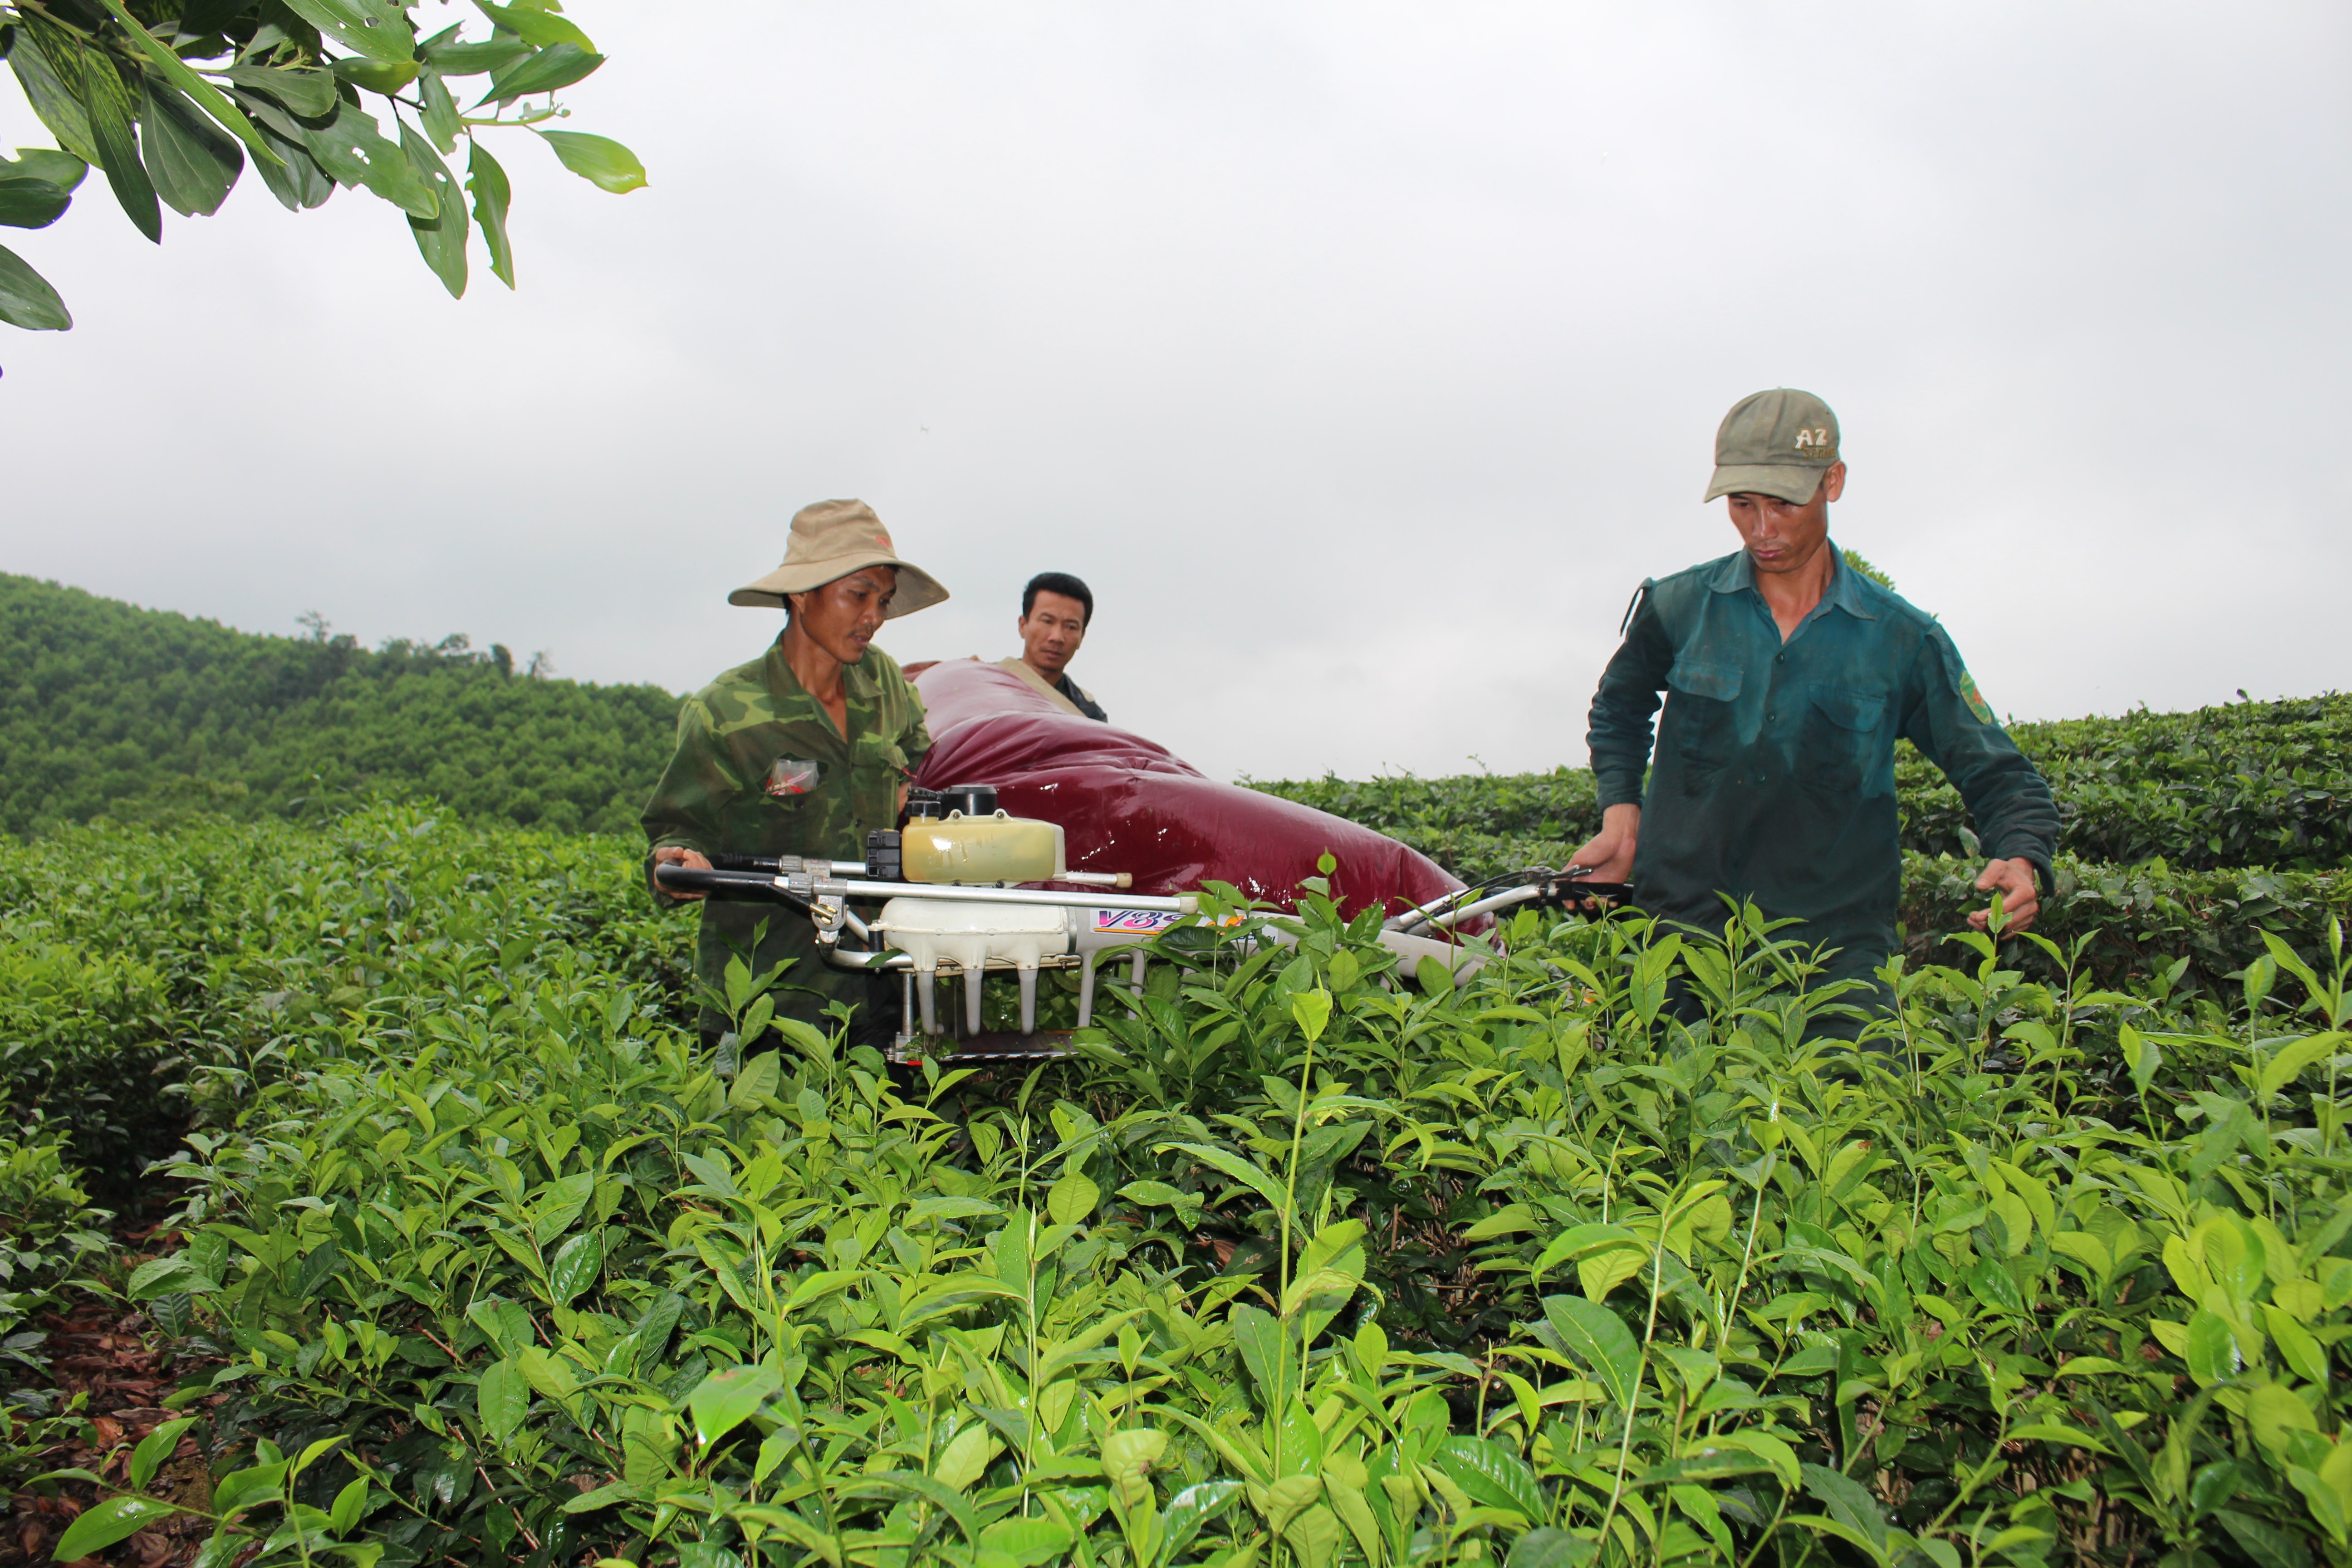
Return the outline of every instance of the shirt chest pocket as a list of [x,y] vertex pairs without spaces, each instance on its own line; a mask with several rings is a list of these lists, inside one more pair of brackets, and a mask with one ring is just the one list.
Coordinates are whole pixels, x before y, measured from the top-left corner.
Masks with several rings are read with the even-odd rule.
[[1729,760],[1738,740],[1736,703],[1743,684],[1744,671],[1738,666],[1686,658],[1678,658],[1667,674],[1668,698],[1662,741],[1669,743],[1680,763],[1685,787],[1696,792],[1708,784]]
[[1811,687],[1805,720],[1800,737],[1796,770],[1801,780],[1818,794],[1849,795],[1860,792],[1867,781],[1891,764],[1891,745],[1883,735],[1888,703],[1884,694],[1823,683]]

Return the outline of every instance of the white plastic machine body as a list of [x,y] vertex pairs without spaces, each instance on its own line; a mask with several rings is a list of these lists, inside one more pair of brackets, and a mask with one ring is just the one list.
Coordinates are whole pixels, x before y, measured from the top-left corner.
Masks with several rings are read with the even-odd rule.
[[[998,813],[910,821],[902,837],[907,881],[939,889],[930,897],[910,891],[888,899],[869,929],[877,940],[906,955],[895,967],[911,967],[912,1017],[906,1020],[908,1037],[940,1034],[935,987],[943,966],[963,977],[964,1033],[981,1034],[984,973],[1013,971],[1019,984],[1021,1033],[1035,1032],[1037,973],[1044,968],[1079,968],[1078,1026],[1090,1024],[1096,997],[1097,960],[1106,952],[1131,950],[1129,982],[1139,992],[1145,979],[1149,942],[1172,927],[1194,906],[1191,897],[1121,899],[1108,873],[1068,873],[1060,827]],[[1467,956],[1459,946],[1385,931],[1381,938],[1410,963],[1430,955],[1456,969]],[[1094,882],[1106,889],[1095,898],[1020,889],[1007,884],[1039,881]],[[1265,933],[1278,943],[1296,940],[1277,927]]]
[[1023,1034],[1034,1031],[1036,974],[1043,962],[1070,952],[1070,910],[1059,908],[1007,903],[965,902],[904,897],[888,901],[871,929],[890,944],[912,956],[923,1034],[938,1034],[933,984],[942,958],[955,965],[964,976],[965,1032],[976,1036],[981,1030],[983,972],[991,963],[1013,967],[1019,979]]
[[907,896],[888,901],[871,928],[877,936],[912,959],[922,1034],[939,1033],[933,985],[943,961],[963,974],[965,1032],[980,1033],[982,973],[989,967],[1012,969],[1019,979],[1022,1033],[1034,1030],[1036,974],[1042,967],[1081,967],[1077,1023],[1083,1028],[1092,1020],[1096,955],[1111,949],[1134,949],[1131,980],[1140,986],[1147,959],[1140,944],[1175,923],[1179,917],[1170,912],[1118,908],[1057,908],[992,902],[953,902]]

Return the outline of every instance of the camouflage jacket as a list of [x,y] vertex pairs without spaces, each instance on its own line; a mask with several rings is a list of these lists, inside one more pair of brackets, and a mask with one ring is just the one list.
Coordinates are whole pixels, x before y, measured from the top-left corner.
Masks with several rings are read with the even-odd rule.
[[[794,677],[778,642],[760,659],[729,671],[683,702],[675,751],[641,816],[652,847],[677,846],[704,853],[864,858],[867,831],[896,826],[899,789],[931,746],[920,698],[892,658],[877,648],[843,671],[847,721],[845,737]],[[696,973],[705,985],[719,985],[730,951],[750,956],[755,972],[785,958],[796,961],[782,981],[778,1013],[817,1023],[826,1000],[866,1003],[865,977],[824,965],[804,917],[774,904],[706,900],[703,909]],[[724,1019],[706,1005],[704,1026],[723,1026]],[[754,931],[764,921],[769,930],[752,953]],[[656,900],[670,906],[681,902],[656,889]]]

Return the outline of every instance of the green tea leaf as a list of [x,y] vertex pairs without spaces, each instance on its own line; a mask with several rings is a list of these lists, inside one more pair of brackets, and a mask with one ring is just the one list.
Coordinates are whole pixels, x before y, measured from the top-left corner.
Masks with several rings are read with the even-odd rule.
[[782,1076],[781,1054],[773,1050],[762,1052],[742,1064],[729,1091],[728,1101],[731,1110],[758,1110],[775,1097]]
[[984,1421],[972,1421],[950,1438],[932,1462],[931,1475],[942,1484],[961,1491],[967,1489],[979,1479],[1003,1447]]
[[1997,1258],[1987,1257],[1979,1259],[1968,1277],[1969,1289],[1981,1303],[1998,1311],[2018,1316],[2026,1315],[2028,1309],[2024,1298],[2009,1268]]
[[133,1271],[127,1284],[127,1292],[132,1301],[148,1302],[166,1294],[184,1293],[205,1293],[219,1290],[219,1287],[198,1273],[185,1253],[149,1260]]
[[1281,1331],[1277,1320],[1263,1309],[1245,1303],[1234,1303],[1229,1315],[1235,1344],[1266,1408],[1278,1408],[1285,1396],[1277,1372]]
[[2200,1308],[2191,1317],[2188,1325],[2184,1355],[2191,1375],[2200,1385],[2208,1385],[2234,1376],[2242,1364],[2235,1338],[2228,1321],[2208,1309]]
[[1090,1218],[1100,1200],[1100,1192],[1097,1184],[1081,1173],[1074,1171],[1057,1180],[1048,1192],[1046,1206],[1049,1216],[1057,1224],[1076,1226]]
[[1632,1410],[1638,1391],[1641,1358],[1640,1346],[1621,1319],[1605,1307],[1580,1297],[1554,1296],[1543,1299],[1546,1319],[1576,1356],[1587,1363],[1621,1408]]
[[1328,1026],[1332,1012],[1333,999],[1330,993],[1319,988],[1294,993],[1290,999],[1290,1011],[1300,1031],[1309,1042],[1318,1041]]
[[1544,1228],[1546,1218],[1524,1203],[1513,1203],[1499,1209],[1461,1233],[1461,1239],[1467,1243],[1484,1242],[1499,1237]]
[[587,1231],[569,1238],[558,1251],[549,1268],[550,1290],[556,1304],[568,1306],[574,1298],[593,1284],[602,1269],[604,1256],[602,1242],[594,1231]]
[[2336,1053],[2344,1046],[2346,1037],[2341,1032],[2330,1031],[2295,1040],[2278,1049],[2262,1065],[2259,1081],[2261,1093],[2266,1097],[2277,1093],[2315,1062]]
[[1020,1568],[1038,1568],[1064,1558],[1074,1539],[1073,1532],[1064,1525],[1045,1518],[1009,1518],[986,1526],[979,1538],[982,1552],[1004,1556]]
[[1488,1438],[1457,1435],[1445,1439],[1438,1447],[1433,1461],[1476,1502],[1510,1510],[1532,1524],[1549,1516],[1537,1476],[1518,1456]]
[[180,1417],[162,1424],[142,1439],[133,1451],[128,1465],[128,1479],[134,1491],[146,1489],[159,1467],[176,1447],[183,1433],[197,1423],[197,1417]]
[[77,1517],[53,1549],[52,1557],[60,1563],[90,1556],[123,1540],[157,1521],[183,1511],[173,1504],[144,1496],[118,1496],[97,1504]]
[[232,1472],[215,1484],[210,1510],[224,1520],[244,1510],[278,1501],[289,1465],[285,1459],[278,1458]]
[[513,1365],[530,1387],[551,1401],[568,1405],[575,1394],[578,1381],[573,1366],[566,1358],[538,1346],[529,1346],[517,1352],[513,1359]]
[[2037,1440],[2086,1448],[2102,1453],[2111,1452],[2103,1441],[2090,1434],[2058,1421],[2051,1420],[2032,1423],[2011,1429],[2007,1436],[2013,1441]]
[[1232,1153],[1210,1145],[1195,1143],[1169,1143],[1156,1146],[1155,1152],[1179,1151],[1243,1183],[1259,1194],[1278,1213],[1290,1206],[1290,1199],[1283,1185],[1269,1174]]
[[1832,1517],[1862,1534],[1882,1561],[1886,1560],[1888,1525],[1875,1498],[1860,1483],[1839,1471],[1820,1465],[1805,1464],[1801,1468],[1805,1490],[1827,1508]]
[[1546,1526],[1527,1531],[1513,1544],[1504,1568],[1583,1568],[1597,1556],[1597,1546],[1561,1529]]
[[688,1397],[698,1441],[708,1447],[755,1414],[782,1385],[781,1377],[772,1366],[745,1364],[724,1369],[708,1375]]
[[1161,1516],[1164,1530],[1160,1560],[1170,1563],[1181,1557],[1202,1529],[1224,1512],[1244,1492],[1243,1483],[1233,1480],[1215,1480],[1193,1483],[1174,1493]]
[[2257,1568],[2311,1568],[2310,1553],[2296,1537],[2259,1518],[2233,1510],[2222,1509],[2213,1515]]
[[338,1494],[330,1513],[330,1527],[336,1535],[348,1537],[355,1532],[368,1512],[371,1491],[369,1478],[362,1476],[346,1484]]
[[530,1401],[530,1386],[512,1360],[500,1360],[483,1370],[477,1385],[477,1408],[486,1434],[503,1447],[521,1426]]

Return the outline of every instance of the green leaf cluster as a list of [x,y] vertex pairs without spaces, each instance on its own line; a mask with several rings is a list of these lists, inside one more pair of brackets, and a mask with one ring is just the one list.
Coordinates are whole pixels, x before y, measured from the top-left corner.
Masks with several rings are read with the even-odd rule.
[[[40,229],[63,215],[88,167],[99,168],[121,210],[148,239],[161,243],[164,206],[186,217],[216,213],[251,160],[271,194],[290,211],[321,206],[338,187],[367,190],[402,212],[422,258],[454,297],[466,290],[469,230],[478,229],[494,274],[513,287],[509,177],[482,138],[484,131],[526,129],[544,140],[565,168],[617,195],[646,185],[645,169],[625,147],[605,137],[549,127],[569,114],[553,95],[592,75],[605,58],[551,0],[478,5],[488,37],[467,41],[462,21],[420,38],[407,2],[352,0],[0,0],[0,47],[27,100],[59,144],[0,160],[0,226]],[[32,330],[68,329],[71,317],[53,287],[17,254],[0,247],[0,321]],[[467,144],[465,190],[445,161]]]

